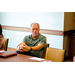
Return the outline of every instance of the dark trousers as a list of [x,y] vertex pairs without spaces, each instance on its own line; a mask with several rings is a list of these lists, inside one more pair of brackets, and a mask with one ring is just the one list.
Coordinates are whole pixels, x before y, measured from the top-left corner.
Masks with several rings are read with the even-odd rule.
[[19,50],[18,50],[15,52],[22,54],[32,56],[37,57],[39,57],[33,54],[29,51],[30,52],[19,52]]

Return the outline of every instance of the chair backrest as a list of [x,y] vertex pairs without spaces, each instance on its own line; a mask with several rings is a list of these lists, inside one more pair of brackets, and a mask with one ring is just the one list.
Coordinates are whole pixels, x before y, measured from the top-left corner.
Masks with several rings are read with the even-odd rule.
[[46,44],[46,47],[44,52],[42,56],[42,58],[45,58],[46,50],[48,46],[49,48],[49,44]]
[[54,61],[59,62],[63,62],[64,61],[65,51],[65,50],[53,48],[47,48],[46,52],[45,59]]
[[7,51],[8,41],[8,39],[6,38],[3,39],[4,45],[4,50]]

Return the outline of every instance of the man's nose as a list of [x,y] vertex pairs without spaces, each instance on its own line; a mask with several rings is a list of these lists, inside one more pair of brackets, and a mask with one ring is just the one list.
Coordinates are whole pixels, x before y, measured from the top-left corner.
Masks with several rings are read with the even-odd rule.
[[36,32],[36,30],[33,31]]

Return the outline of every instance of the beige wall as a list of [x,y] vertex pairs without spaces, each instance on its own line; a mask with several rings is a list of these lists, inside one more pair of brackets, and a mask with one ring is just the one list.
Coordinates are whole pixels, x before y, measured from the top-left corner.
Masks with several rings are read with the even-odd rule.
[[[74,13],[72,12],[65,12],[64,15],[64,31],[73,30],[75,30],[75,17],[74,15],[75,11]],[[66,56],[68,56],[68,45],[69,39],[68,41],[68,36],[64,36],[63,39],[63,49],[67,50],[66,51]]]
[[[64,18],[64,12],[0,12],[0,24],[2,25],[11,26],[24,27],[28,27],[29,28],[31,23],[36,22],[38,22],[40,24],[40,28],[43,29],[56,30],[63,31],[63,27],[64,23],[63,24]],[[17,31],[7,30],[3,30],[4,37],[7,38],[7,36],[10,40],[8,44],[8,47],[15,48],[16,48],[18,44],[22,42],[22,40],[24,37],[25,36],[30,34],[32,33],[27,32]],[[63,49],[63,36],[58,35],[42,34],[45,35],[47,38],[47,43],[51,44],[50,45],[50,47],[56,48]]]
[[[38,13],[32,13],[20,12],[14,13],[16,12],[11,13],[13,12],[9,13],[11,12],[7,13],[9,12],[0,12],[0,20],[1,18],[0,23],[3,25],[7,25],[23,27],[30,27],[30,25],[33,21],[36,22],[40,23],[40,25],[41,29],[45,29],[58,30],[64,31],[73,30],[75,29],[75,17],[73,12],[49,12],[45,13],[45,12],[40,13],[36,12]],[[66,50],[66,54],[68,57],[68,36],[63,36],[65,37],[61,36],[53,35],[44,34],[47,38],[47,43],[51,44],[50,45],[50,47],[62,49],[65,49]],[[22,38],[26,35],[31,34],[27,32],[20,32],[8,30],[3,30],[3,34],[10,39],[8,46],[11,47],[16,48],[17,45],[21,42],[21,38]],[[15,41],[12,40],[15,38]],[[7,34],[8,32],[9,34],[9,35]],[[14,42],[14,46],[13,44]]]
[[74,13],[72,12],[65,12],[64,15],[64,31],[73,30],[75,29],[75,20]]

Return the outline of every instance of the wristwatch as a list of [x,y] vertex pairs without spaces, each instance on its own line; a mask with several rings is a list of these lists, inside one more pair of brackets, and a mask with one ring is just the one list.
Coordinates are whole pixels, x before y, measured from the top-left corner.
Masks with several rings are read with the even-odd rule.
[[32,48],[29,50],[32,51]]

